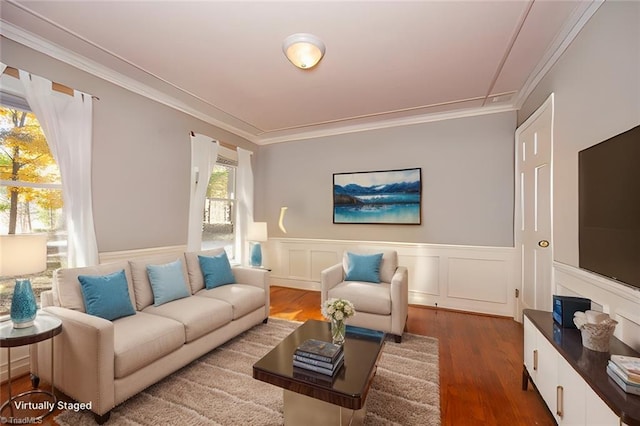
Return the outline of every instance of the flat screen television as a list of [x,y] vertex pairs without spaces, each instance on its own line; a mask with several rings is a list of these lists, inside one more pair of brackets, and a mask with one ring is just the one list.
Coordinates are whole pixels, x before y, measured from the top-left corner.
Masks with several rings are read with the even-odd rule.
[[579,267],[636,288],[640,288],[640,125],[579,152]]

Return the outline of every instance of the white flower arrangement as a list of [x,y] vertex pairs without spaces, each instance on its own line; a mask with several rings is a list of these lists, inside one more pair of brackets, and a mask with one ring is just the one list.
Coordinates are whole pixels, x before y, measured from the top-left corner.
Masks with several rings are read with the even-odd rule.
[[354,316],[356,312],[353,303],[344,299],[340,299],[332,298],[327,300],[326,300],[322,307],[322,315],[326,318],[330,320],[343,321],[350,317]]

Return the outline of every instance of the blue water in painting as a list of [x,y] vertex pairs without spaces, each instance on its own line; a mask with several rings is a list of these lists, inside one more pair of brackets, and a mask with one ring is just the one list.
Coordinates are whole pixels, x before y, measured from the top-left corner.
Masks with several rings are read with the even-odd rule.
[[[420,204],[411,202],[407,203],[405,199],[405,203],[397,202],[390,204],[373,204],[351,205],[339,205],[334,207],[334,221],[338,223],[389,223],[420,224]],[[416,202],[420,197],[416,196]],[[397,194],[400,195],[408,195],[406,194]]]

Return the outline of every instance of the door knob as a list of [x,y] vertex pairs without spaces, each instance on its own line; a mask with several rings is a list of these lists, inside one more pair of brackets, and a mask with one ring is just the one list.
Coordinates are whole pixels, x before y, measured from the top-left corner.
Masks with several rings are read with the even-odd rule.
[[547,240],[542,240],[538,242],[538,245],[543,248],[545,248],[549,246],[549,241]]

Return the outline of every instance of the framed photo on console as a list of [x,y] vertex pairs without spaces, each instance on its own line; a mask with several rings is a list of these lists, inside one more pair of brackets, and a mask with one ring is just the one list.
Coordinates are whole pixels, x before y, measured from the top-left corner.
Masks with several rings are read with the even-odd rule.
[[417,225],[421,224],[421,198],[422,194],[421,167],[411,169],[340,173],[333,174],[333,223],[340,224],[410,224]]

